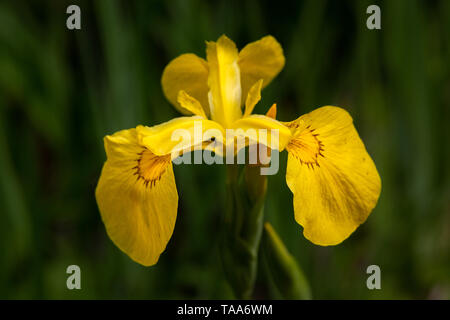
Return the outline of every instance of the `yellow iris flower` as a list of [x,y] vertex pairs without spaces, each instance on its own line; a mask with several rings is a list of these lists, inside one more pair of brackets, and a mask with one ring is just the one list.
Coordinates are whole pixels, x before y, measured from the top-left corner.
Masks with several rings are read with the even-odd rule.
[[[317,245],[335,245],[346,239],[368,216],[376,204],[381,190],[381,181],[375,166],[353,125],[351,116],[341,108],[328,106],[317,109],[291,122],[283,123],[275,120],[276,109],[272,108],[266,116],[252,114],[253,108],[260,99],[260,92],[283,68],[285,60],[281,46],[273,37],[268,36],[249,44],[239,52],[233,41],[222,35],[217,42],[207,42],[206,60],[192,54],[184,54],[171,61],[165,69],[162,78],[162,85],[165,96],[179,111],[186,115],[152,127],[141,126],[117,132],[104,138],[104,142],[107,159],[103,167],[96,191],[96,200],[109,237],[124,252],[135,261],[146,266],[154,265],[165,248],[173,232],[177,213],[178,197],[172,165],[172,153],[179,144],[170,138],[175,129],[194,130],[194,123],[200,121],[203,132],[213,129],[223,133],[228,129],[277,129],[279,133],[279,151],[286,149],[289,153],[286,178],[287,184],[294,196],[294,209],[296,222],[303,226],[305,237]],[[207,148],[206,141],[197,141],[181,147],[179,153],[190,152],[194,147]]]

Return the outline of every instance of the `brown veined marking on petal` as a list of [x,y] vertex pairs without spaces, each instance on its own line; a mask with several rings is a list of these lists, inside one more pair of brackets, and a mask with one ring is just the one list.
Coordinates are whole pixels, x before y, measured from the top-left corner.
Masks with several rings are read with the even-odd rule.
[[[320,135],[317,133],[315,133],[315,129],[308,125],[294,138],[290,141],[286,148],[289,153],[299,160],[301,164],[305,165],[309,168],[314,169],[314,165],[320,167],[319,160],[319,156],[325,157],[323,154],[324,149],[324,145],[320,139]],[[294,122],[287,125],[290,129],[295,129],[299,128],[299,124]]]
[[133,169],[135,169],[134,175],[137,175],[137,181],[140,181],[142,178],[142,183],[146,188],[150,186],[150,188],[154,187],[159,180],[160,180],[162,175],[166,170],[168,165],[171,161],[171,155],[159,156],[154,154],[145,147],[138,155],[137,164]]

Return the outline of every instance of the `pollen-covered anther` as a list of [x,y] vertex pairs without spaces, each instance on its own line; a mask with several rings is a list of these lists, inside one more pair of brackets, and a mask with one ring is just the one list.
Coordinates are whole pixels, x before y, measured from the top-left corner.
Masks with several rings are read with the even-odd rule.
[[[319,157],[325,157],[323,153],[324,151],[324,144],[320,140],[320,136],[313,127],[308,126],[303,129],[290,141],[286,148],[290,154],[297,158],[301,163],[309,168],[314,169],[314,165],[320,167],[319,161]],[[298,126],[294,126],[294,128],[298,128]]]
[[142,181],[145,187],[151,187],[155,186],[157,182],[161,179],[162,174],[165,172],[167,167],[171,160],[171,155],[159,156],[153,154],[149,149],[144,149],[142,152],[138,153],[137,165],[133,169],[137,170],[133,174],[137,176],[137,181]]

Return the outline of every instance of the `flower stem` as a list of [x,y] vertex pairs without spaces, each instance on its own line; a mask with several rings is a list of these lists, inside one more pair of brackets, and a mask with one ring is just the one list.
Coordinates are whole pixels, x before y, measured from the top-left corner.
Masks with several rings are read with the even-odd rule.
[[222,262],[227,279],[234,292],[236,297],[240,299],[247,299],[251,297],[257,272],[258,254],[263,225],[264,205],[267,187],[267,177],[260,175],[260,167],[256,166],[251,166],[227,165],[227,205],[224,218],[224,228],[221,240],[221,254]]

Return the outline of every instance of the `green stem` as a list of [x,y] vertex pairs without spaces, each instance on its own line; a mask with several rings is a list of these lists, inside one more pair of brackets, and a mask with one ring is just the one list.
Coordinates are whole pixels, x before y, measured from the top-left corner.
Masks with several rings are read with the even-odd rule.
[[260,175],[260,168],[256,166],[227,165],[227,205],[224,218],[224,228],[221,243],[221,254],[222,262],[227,279],[237,298],[242,299],[247,299],[251,297],[257,272],[258,252],[262,232],[263,224],[264,204],[267,187],[267,178]]

